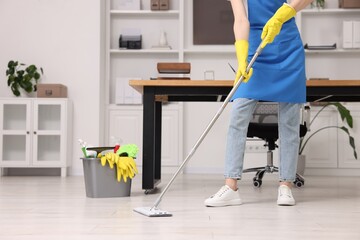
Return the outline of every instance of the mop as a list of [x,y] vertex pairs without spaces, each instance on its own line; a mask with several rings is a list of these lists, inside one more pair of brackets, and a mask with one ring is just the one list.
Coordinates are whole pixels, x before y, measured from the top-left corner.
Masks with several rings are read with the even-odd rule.
[[[149,217],[169,217],[173,215],[169,212],[158,209],[158,205],[159,205],[163,197],[169,188],[180,172],[192,156],[214,124],[221,114],[244,79],[242,75],[239,80],[232,89],[215,115],[210,122],[193,147],[185,159],[179,167],[169,182],[156,200],[152,207],[142,207],[134,208],[133,211]],[[249,72],[256,59],[261,53],[263,49],[260,44],[256,51],[254,55],[251,59],[246,69],[246,72]]]

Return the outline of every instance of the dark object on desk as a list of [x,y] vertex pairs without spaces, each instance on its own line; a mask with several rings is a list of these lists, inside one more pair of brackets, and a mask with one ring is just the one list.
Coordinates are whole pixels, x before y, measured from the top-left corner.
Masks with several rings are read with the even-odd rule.
[[158,77],[154,80],[191,80],[190,77],[172,77],[168,76],[170,77]]
[[142,36],[140,35],[133,36],[129,35],[120,35],[119,42],[119,46],[120,48],[131,49],[141,49],[142,47]]
[[174,74],[189,74],[191,70],[191,64],[189,63],[183,62],[185,63],[175,63],[165,62],[161,63],[157,63],[157,69],[159,73]]
[[333,45],[325,45],[311,46],[306,43],[304,46],[304,49],[311,50],[332,50],[337,48],[337,46],[335,42]]
[[318,77],[316,78],[311,78],[307,79],[311,81],[312,80],[331,80],[329,78],[325,77]]
[[360,1],[358,0],[339,0],[339,7],[342,8],[360,8]]

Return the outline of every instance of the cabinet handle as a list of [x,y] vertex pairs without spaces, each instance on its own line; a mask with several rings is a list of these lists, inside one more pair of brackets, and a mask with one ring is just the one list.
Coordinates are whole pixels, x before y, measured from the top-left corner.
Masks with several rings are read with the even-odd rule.
[[34,130],[34,134],[37,134],[36,130],[35,132]]
[[30,134],[30,132],[28,131],[25,133]]

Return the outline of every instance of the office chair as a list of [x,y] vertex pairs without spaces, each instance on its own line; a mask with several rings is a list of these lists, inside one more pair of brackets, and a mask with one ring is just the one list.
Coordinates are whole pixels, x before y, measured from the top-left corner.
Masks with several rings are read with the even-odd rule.
[[[253,114],[253,118],[249,124],[247,136],[248,138],[252,138],[256,137],[261,139],[265,141],[264,147],[265,145],[268,149],[267,154],[267,165],[263,167],[259,167],[247,169],[243,171],[244,173],[251,172],[256,172],[255,176],[253,179],[253,186],[259,188],[262,184],[262,179],[265,173],[269,173],[278,172],[279,168],[273,165],[273,152],[277,147],[276,142],[278,138],[278,104],[271,102],[259,102],[256,106]],[[308,117],[304,116],[305,111],[307,115],[309,111],[308,107],[305,107],[302,111],[302,120],[300,126],[300,138],[304,137],[307,131],[307,121]],[[305,182],[304,177],[297,173],[296,178],[294,182],[295,186],[299,187],[303,186]]]

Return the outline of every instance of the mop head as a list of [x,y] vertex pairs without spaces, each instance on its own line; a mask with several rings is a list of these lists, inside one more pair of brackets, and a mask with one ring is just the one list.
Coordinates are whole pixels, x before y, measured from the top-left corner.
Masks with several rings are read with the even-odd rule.
[[149,217],[171,217],[172,215],[172,214],[166,211],[163,211],[156,208],[146,207],[141,207],[133,209],[134,211],[135,212],[136,212]]

